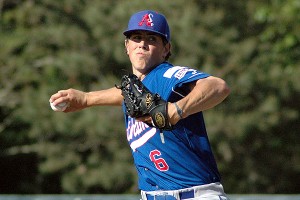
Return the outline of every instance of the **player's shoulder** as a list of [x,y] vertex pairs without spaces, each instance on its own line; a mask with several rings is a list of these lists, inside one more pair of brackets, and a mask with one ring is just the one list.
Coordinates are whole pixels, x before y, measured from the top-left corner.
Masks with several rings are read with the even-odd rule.
[[165,83],[168,84],[178,84],[185,83],[208,77],[209,76],[211,76],[208,74],[195,69],[191,68],[187,66],[182,66],[174,65],[170,63],[166,62],[164,62],[155,68],[147,75],[145,79],[148,80],[144,82],[146,82],[150,81],[153,85],[155,81],[157,84],[162,85]]
[[165,78],[171,78],[173,74],[179,70],[186,69],[187,69],[187,67],[181,66],[175,66],[172,64],[168,62],[165,62],[161,64],[156,67],[153,71],[155,75],[160,75]]
[[189,79],[195,77],[199,78],[203,78],[208,76],[210,75],[206,73],[190,67],[186,66],[173,65],[167,62],[166,62],[164,63],[163,63],[156,68],[155,76],[161,76],[162,78],[171,79],[175,79],[180,80],[184,78]]

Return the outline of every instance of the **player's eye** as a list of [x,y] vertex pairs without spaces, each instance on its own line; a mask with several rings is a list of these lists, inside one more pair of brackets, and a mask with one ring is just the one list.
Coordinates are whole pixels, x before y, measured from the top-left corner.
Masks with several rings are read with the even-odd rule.
[[149,36],[148,39],[149,42],[156,42],[157,40],[158,39],[154,36]]
[[142,37],[141,35],[132,35],[130,38],[131,40],[135,41],[139,41],[143,38]]
[[131,40],[137,43],[141,42],[142,40],[146,41],[151,44],[152,44],[156,43],[159,39],[159,36],[153,35],[145,35],[145,36],[138,34],[133,34],[130,36],[130,40]]

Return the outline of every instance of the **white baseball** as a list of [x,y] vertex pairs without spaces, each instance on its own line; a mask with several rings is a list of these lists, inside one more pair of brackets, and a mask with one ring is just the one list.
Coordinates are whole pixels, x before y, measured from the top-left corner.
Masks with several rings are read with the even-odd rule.
[[63,102],[58,104],[54,106],[53,103],[50,102],[50,107],[51,105],[52,110],[57,111],[61,111],[62,112],[69,106],[69,102]]

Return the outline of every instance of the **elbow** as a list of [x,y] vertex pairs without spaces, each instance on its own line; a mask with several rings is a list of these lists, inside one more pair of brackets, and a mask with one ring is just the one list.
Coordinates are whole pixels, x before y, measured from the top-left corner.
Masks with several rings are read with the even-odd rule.
[[220,93],[223,97],[224,99],[229,95],[231,91],[229,86],[228,85],[225,81],[221,79],[219,89]]

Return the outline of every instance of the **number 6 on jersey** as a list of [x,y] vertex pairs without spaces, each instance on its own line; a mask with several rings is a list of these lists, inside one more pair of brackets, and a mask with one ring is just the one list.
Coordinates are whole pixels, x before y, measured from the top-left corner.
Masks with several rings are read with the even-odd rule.
[[155,165],[158,170],[161,171],[168,171],[169,169],[169,167],[165,160],[163,158],[159,158],[160,155],[161,157],[161,152],[157,150],[154,150],[150,152],[149,156],[151,160]]

